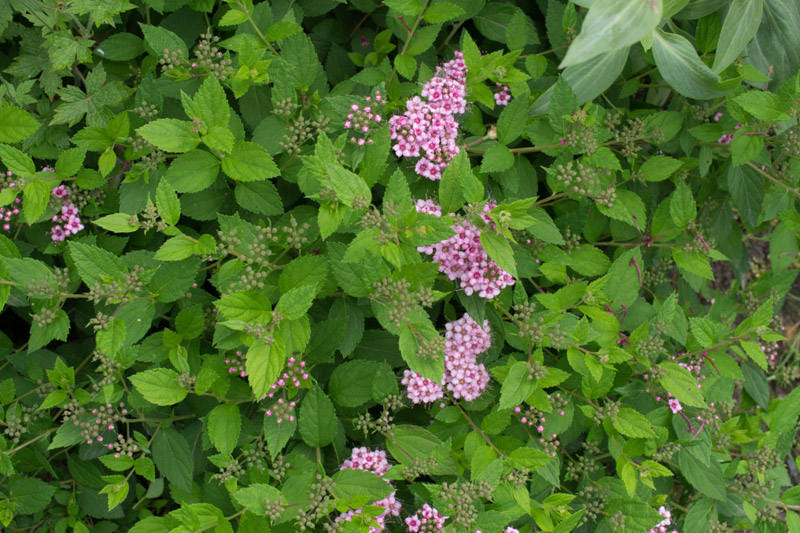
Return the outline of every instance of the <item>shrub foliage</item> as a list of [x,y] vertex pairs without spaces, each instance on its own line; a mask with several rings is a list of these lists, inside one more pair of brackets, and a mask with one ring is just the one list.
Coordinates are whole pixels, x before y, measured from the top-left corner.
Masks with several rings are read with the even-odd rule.
[[800,174],[800,5],[794,0],[542,0],[536,2],[479,0],[275,0],[11,0],[0,3],[0,309],[0,520],[8,531],[254,531],[643,532],[800,531],[797,450],[800,403],[796,334]]

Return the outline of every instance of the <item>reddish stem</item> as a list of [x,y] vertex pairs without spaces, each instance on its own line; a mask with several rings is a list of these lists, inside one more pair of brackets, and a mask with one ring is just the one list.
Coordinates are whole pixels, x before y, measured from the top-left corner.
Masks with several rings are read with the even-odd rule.
[[643,285],[642,280],[642,275],[641,270],[635,257],[632,257],[630,263],[629,261],[629,266],[635,266],[636,268],[639,280],[640,287],[641,289]]

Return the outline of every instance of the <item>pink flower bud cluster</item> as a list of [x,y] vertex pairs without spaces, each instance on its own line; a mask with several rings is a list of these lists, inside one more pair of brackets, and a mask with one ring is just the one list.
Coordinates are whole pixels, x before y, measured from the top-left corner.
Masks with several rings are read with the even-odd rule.
[[377,126],[381,123],[382,117],[374,107],[383,105],[383,98],[378,90],[374,97],[374,103],[372,97],[366,97],[366,104],[362,107],[357,104],[352,104],[344,122],[344,128],[352,130],[353,134],[350,138],[349,141],[360,146],[367,144],[372,144],[373,140],[368,137],[373,125]]
[[[503,533],[519,533],[519,530],[510,526],[508,526],[504,531],[503,529]],[[480,530],[476,530],[475,533],[482,533],[482,531]]]
[[404,519],[409,533],[428,533],[440,531],[444,530],[444,523],[447,517],[440,514],[437,510],[426,503],[422,508],[413,515]]
[[[56,242],[64,241],[68,236],[76,234],[85,227],[81,222],[79,211],[75,204],[69,201],[72,193],[62,184],[51,191],[51,196],[61,203],[61,214],[54,215],[51,220],[55,223],[52,227],[50,232],[52,240]],[[47,168],[43,170],[51,170]]]
[[423,85],[421,95],[408,100],[406,110],[403,115],[397,115],[390,118],[391,138],[395,143],[393,148],[397,157],[419,157],[415,167],[416,173],[431,180],[440,180],[442,172],[450,161],[460,150],[456,142],[459,132],[459,127],[454,115],[463,113],[466,109],[466,66],[461,52],[455,51],[455,58],[438,67],[435,76]]
[[510,103],[511,97],[509,91],[509,87],[500,83],[495,84],[500,88],[498,92],[494,93],[494,98],[496,105],[501,106],[506,106]]
[[[357,469],[374,473],[379,476],[383,476],[388,471],[390,466],[386,456],[386,452],[381,450],[371,450],[365,446],[351,450],[351,457],[343,462],[340,469]],[[386,526],[386,519],[390,516],[400,516],[401,505],[393,492],[387,497],[372,503],[373,506],[382,507],[386,510],[376,517],[377,527],[373,526],[369,527],[369,533],[380,533]],[[342,521],[352,521],[353,517],[361,514],[362,508],[342,513],[335,520],[336,524]]]
[[281,388],[290,383],[297,388],[301,387],[302,382],[308,380],[309,376],[306,370],[306,362],[301,360],[299,362],[294,356],[290,356],[283,373],[270,387],[270,390],[265,397],[273,398],[275,393]]
[[[728,133],[730,134],[724,134],[717,140],[718,144],[729,144],[732,142],[734,134],[732,133]],[[735,128],[737,130],[743,126],[743,124],[738,122]]]
[[244,379],[247,376],[245,368],[245,360],[241,351],[237,350],[234,356],[226,357],[225,363],[228,367],[229,374],[237,374]]
[[0,207],[0,222],[2,222],[2,227],[4,231],[9,231],[11,227],[10,223],[13,217],[17,216],[19,213],[19,207],[18,207],[21,202],[21,198],[15,198],[13,206],[5,207]]
[[281,424],[285,421],[293,422],[295,420],[294,411],[297,403],[293,401],[288,401],[283,398],[279,398],[276,403],[267,409],[265,413],[267,417],[273,417],[274,415],[277,424]]
[[[436,244],[417,247],[418,251],[429,255],[433,254],[433,262],[440,262],[439,271],[445,273],[451,281],[459,280],[467,296],[477,293],[482,298],[491,299],[497,296],[503,288],[514,285],[515,281],[511,275],[500,268],[488,255],[482,246],[480,240],[481,230],[467,221],[452,225],[455,235]],[[441,216],[441,209],[430,200],[418,200],[416,207],[418,211]],[[488,202],[484,207],[484,211],[489,212],[495,206]],[[488,215],[483,215],[485,221],[489,222]]]
[[660,515],[665,518],[656,526],[648,530],[647,533],[677,533],[677,530],[668,531],[668,528],[671,524],[671,511],[664,506],[660,506],[658,511]]
[[764,352],[765,356],[770,367],[775,367],[778,362],[781,350],[781,345],[777,342],[773,342],[775,343],[765,345],[763,344],[760,346],[762,351]]
[[463,317],[446,325],[444,356],[445,370],[441,384],[429,380],[410,370],[405,371],[401,383],[406,386],[407,397],[415,404],[432,402],[443,397],[443,387],[450,391],[454,398],[472,401],[480,396],[487,386],[490,378],[483,364],[477,364],[477,356],[487,350],[491,344],[490,327],[485,319],[482,327],[465,313]]

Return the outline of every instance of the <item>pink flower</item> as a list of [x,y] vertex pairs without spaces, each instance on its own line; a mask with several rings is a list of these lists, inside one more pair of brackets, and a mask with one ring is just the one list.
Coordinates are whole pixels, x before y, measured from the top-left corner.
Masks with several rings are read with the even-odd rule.
[[406,395],[414,404],[425,403],[430,403],[443,397],[443,392],[442,385],[421,376],[410,370],[405,370],[401,382],[402,385],[406,386]]
[[669,407],[675,415],[676,414],[683,410],[682,406],[679,401],[679,400],[673,398],[668,401]]

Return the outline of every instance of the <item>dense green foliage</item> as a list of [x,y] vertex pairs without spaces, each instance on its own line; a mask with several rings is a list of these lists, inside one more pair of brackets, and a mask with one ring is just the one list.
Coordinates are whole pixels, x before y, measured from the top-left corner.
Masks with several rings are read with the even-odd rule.
[[276,0],[0,0],[0,521],[7,531],[265,532],[415,530],[426,503],[448,519],[429,518],[423,532],[571,532],[720,531],[800,532],[798,453],[798,290],[800,215],[800,4],[795,0],[513,0]]

